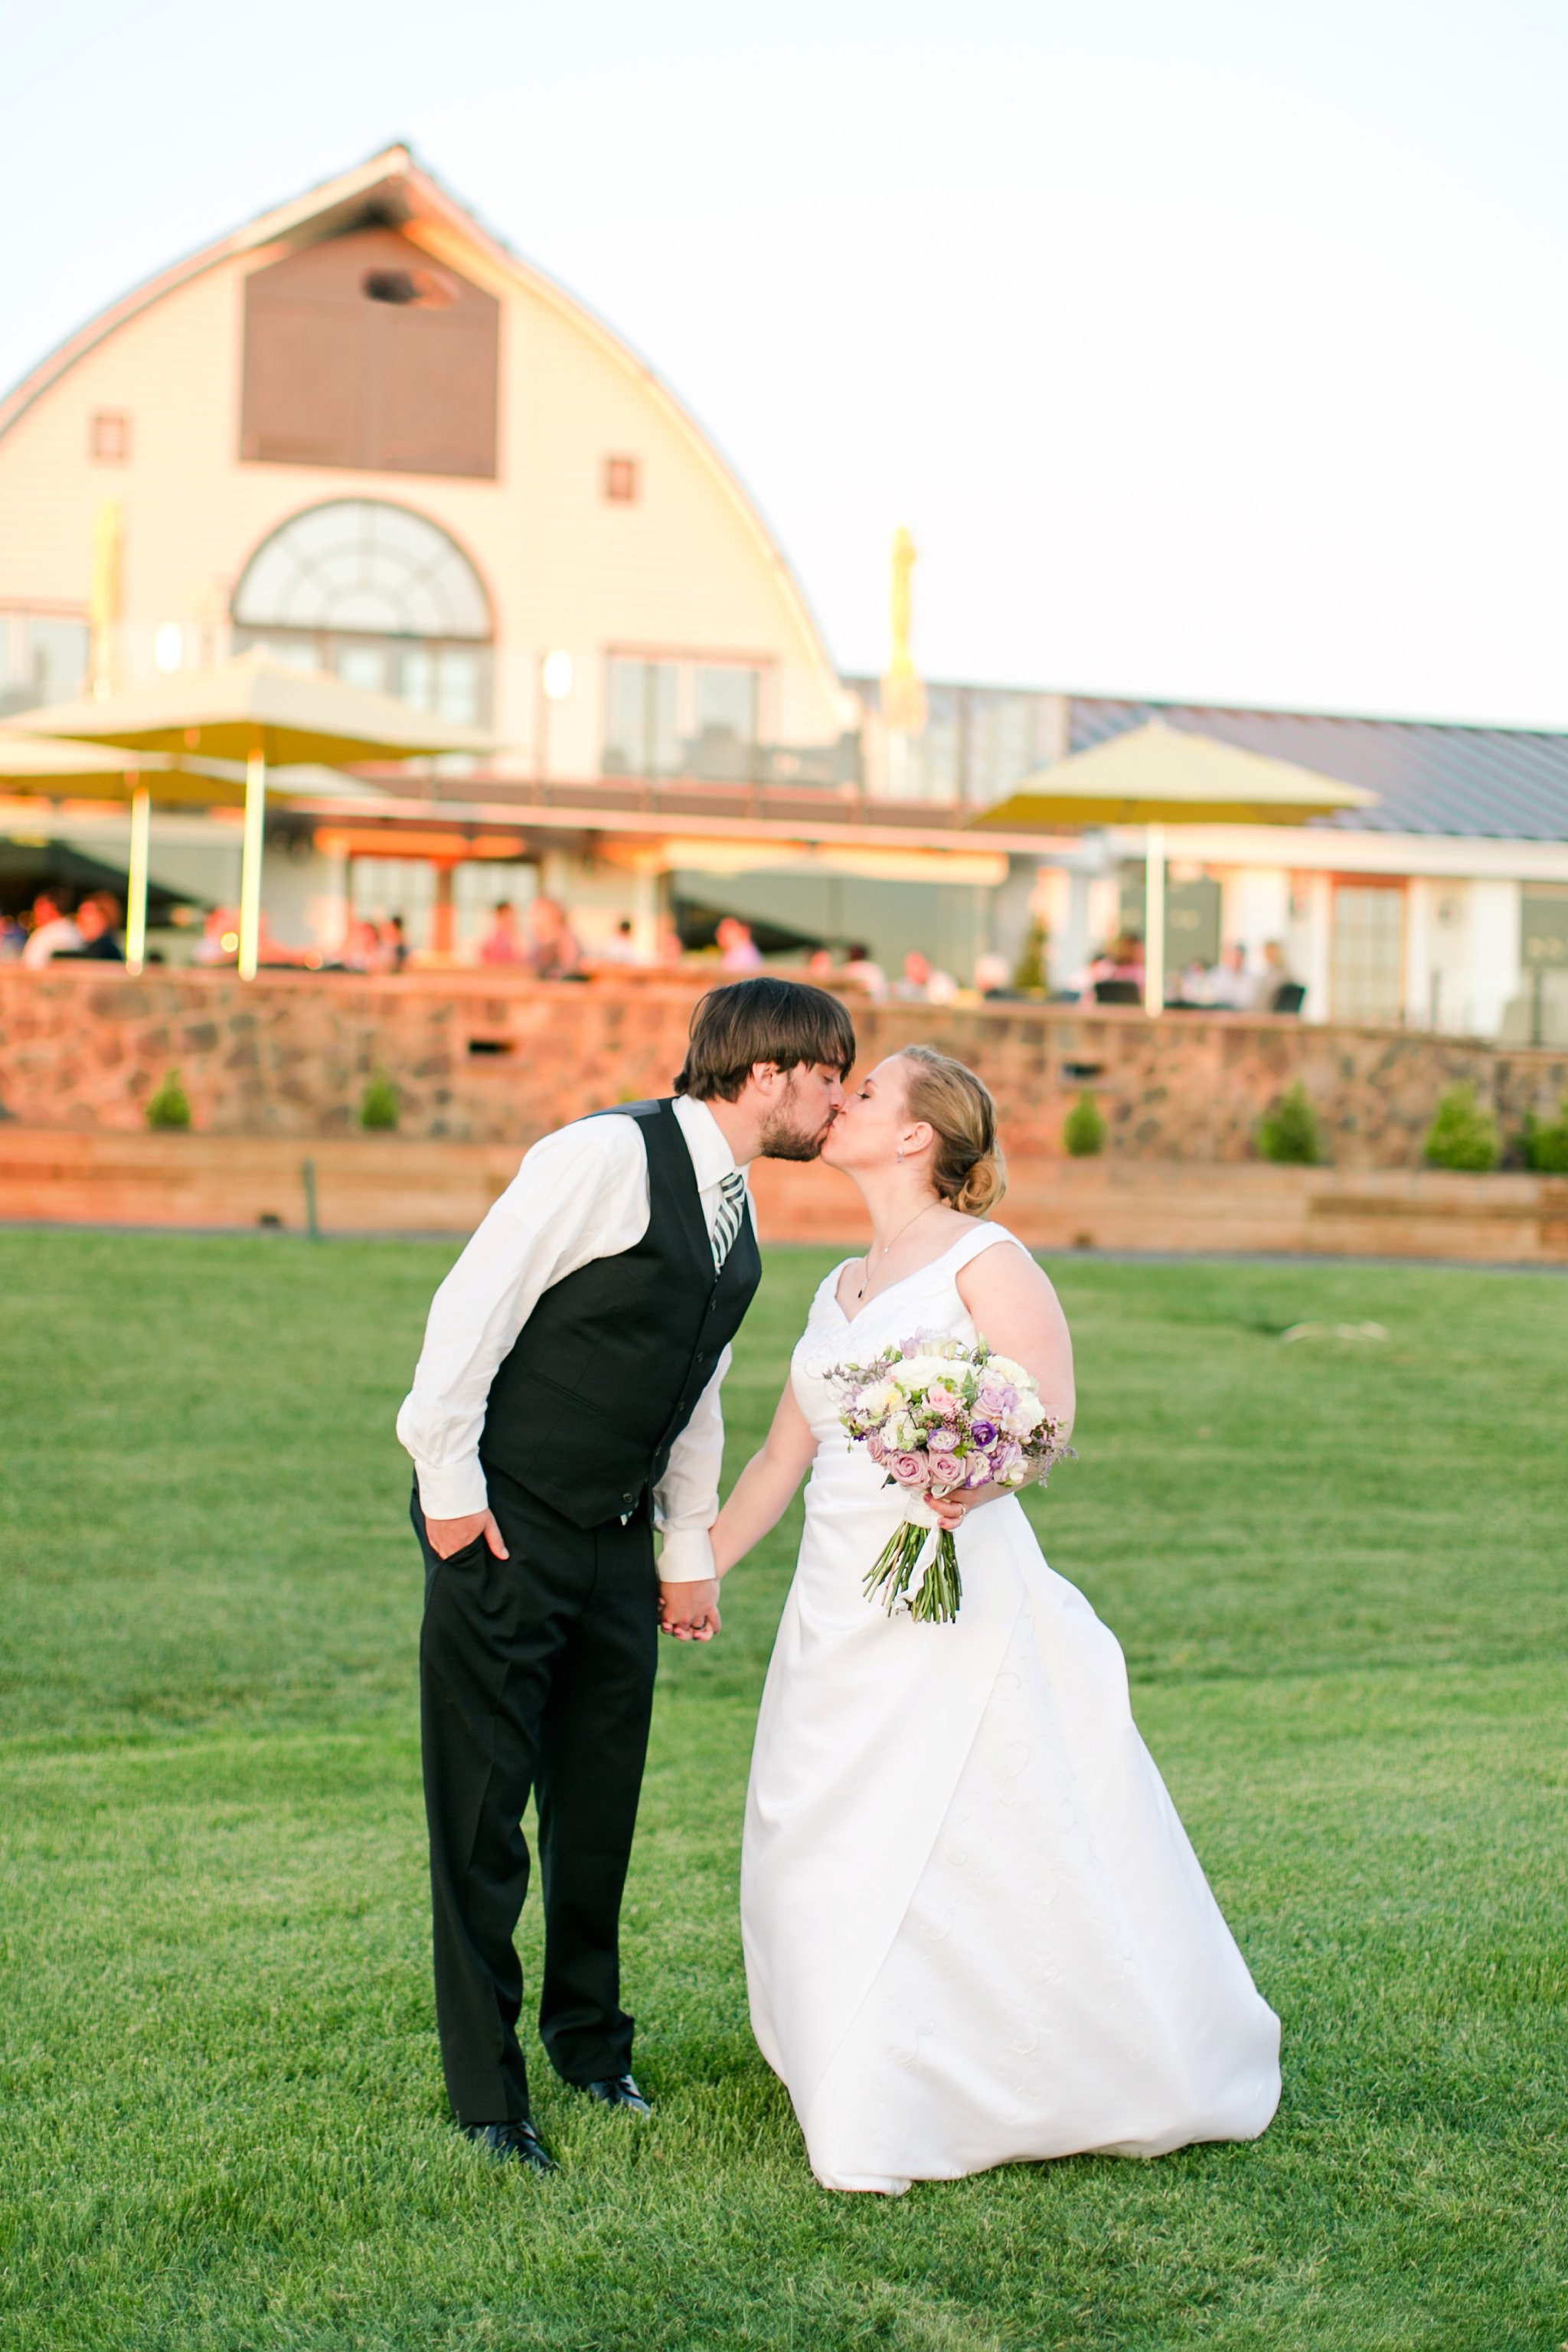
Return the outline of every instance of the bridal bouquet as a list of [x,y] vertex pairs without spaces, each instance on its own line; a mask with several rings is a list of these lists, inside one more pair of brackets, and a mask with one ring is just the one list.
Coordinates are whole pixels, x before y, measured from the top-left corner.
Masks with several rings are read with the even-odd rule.
[[881,1591],[889,1615],[902,1603],[919,1622],[953,1621],[963,1597],[953,1533],[939,1528],[935,1550],[914,1593],[904,1600],[933,1527],[924,1501],[995,1482],[1013,1488],[1045,1479],[1051,1466],[1073,1451],[1061,1442],[1060,1424],[1046,1412],[1034,1381],[1023,1365],[976,1342],[917,1336],[888,1349],[869,1364],[840,1366],[826,1376],[840,1395],[840,1420],[852,1444],[860,1444],[906,1498],[907,1515],[865,1577],[867,1597]]

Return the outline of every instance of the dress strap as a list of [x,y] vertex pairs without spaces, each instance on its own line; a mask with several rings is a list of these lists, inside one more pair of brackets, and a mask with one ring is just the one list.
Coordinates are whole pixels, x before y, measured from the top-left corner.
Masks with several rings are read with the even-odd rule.
[[943,1260],[944,1270],[953,1276],[965,1266],[996,1244],[1005,1242],[1029,1255],[1026,1245],[1005,1226],[983,1222],[953,1244]]

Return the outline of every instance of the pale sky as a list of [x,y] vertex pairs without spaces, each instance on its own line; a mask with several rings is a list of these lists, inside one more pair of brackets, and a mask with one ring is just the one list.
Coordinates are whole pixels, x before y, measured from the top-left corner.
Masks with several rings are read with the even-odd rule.
[[0,314],[0,381],[8,383],[95,310],[170,259],[398,138],[512,245],[609,320],[678,391],[731,460],[777,532],[843,667],[883,666],[888,541],[900,521],[916,536],[916,656],[929,677],[1352,710],[1568,726],[1568,7],[1550,0],[970,0],[963,10],[901,0],[791,0],[786,10],[711,0],[517,0],[353,8],[290,0],[236,12],[195,0],[14,11],[0,79],[8,301]]

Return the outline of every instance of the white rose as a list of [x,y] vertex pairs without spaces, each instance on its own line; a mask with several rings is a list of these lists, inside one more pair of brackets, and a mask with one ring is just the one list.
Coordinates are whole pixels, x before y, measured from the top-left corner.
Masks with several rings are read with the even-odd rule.
[[1000,1354],[992,1354],[984,1369],[984,1377],[997,1379],[1019,1389],[1033,1391],[1035,1387],[1033,1377],[1025,1367],[1014,1360]]
[[886,1416],[894,1400],[894,1390],[889,1381],[881,1381],[861,1391],[857,1407],[858,1412],[866,1418],[879,1422]]
[[951,1360],[927,1353],[908,1360],[895,1370],[893,1378],[904,1392],[922,1391],[939,1381],[947,1381],[951,1377]]

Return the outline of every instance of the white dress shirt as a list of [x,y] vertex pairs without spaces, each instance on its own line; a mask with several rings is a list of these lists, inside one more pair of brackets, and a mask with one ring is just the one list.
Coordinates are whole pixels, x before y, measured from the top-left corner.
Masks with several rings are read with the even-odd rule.
[[[610,1114],[581,1120],[543,1139],[525,1154],[516,1177],[492,1207],[433,1298],[414,1384],[397,1416],[396,1434],[416,1465],[422,1510],[445,1519],[482,1512],[489,1502],[479,1448],[490,1384],[543,1291],[583,1265],[634,1248],[648,1230],[649,1195],[647,1152],[637,1119]],[[671,1454],[653,1497],[655,1523],[663,1532],[660,1574],[673,1582],[700,1580],[713,1574],[710,1530],[717,1512],[723,1436],[719,1391],[731,1357],[726,1347]],[[719,1210],[721,1179],[737,1164],[718,1124],[704,1104],[680,1096],[673,1110],[690,1156],[710,1236]]]
[[78,951],[84,944],[79,927],[72,918],[60,916],[40,925],[30,934],[23,950],[22,961],[26,969],[39,969],[46,967],[55,955]]

